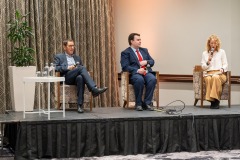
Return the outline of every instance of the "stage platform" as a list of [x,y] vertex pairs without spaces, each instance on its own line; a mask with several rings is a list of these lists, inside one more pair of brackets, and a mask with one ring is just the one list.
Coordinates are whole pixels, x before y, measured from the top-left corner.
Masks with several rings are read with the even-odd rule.
[[[240,149],[240,106],[235,105],[230,108],[221,105],[220,109],[210,109],[207,107],[202,108],[193,106],[186,106],[182,111],[175,114],[168,114],[164,111],[136,111],[132,109],[126,109],[119,107],[94,108],[92,112],[86,110],[84,114],[80,114],[75,111],[66,111],[65,119],[61,113],[51,113],[51,120],[48,120],[47,115],[27,114],[24,120],[22,112],[10,112],[0,115],[0,122],[7,125],[5,135],[9,140],[15,151],[15,158],[20,159],[64,158],[70,158],[113,155],[145,154],[149,153],[153,154],[160,153],[178,152],[185,151],[192,152],[214,150],[223,150]],[[163,109],[173,109],[180,110],[184,106],[169,106]]]

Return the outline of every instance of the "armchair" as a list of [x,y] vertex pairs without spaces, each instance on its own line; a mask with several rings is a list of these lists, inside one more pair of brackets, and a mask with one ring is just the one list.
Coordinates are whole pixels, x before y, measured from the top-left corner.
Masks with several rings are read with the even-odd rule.
[[[73,109],[69,107],[69,103],[70,104],[77,104],[77,89],[76,85],[66,85],[65,83],[65,97],[66,109]],[[59,83],[61,82],[57,82],[55,85],[55,102],[57,102],[57,109],[61,109],[61,105],[63,101],[62,100],[62,88],[63,86]],[[92,96],[91,92],[88,91],[87,87],[84,88],[86,88],[84,92],[84,107],[86,103],[90,108],[90,111],[92,111]],[[56,72],[55,76],[60,76],[60,72]],[[92,76],[92,72],[88,73]],[[77,109],[77,105],[76,105],[76,109]]]
[[[123,102],[123,106],[125,109],[125,106],[129,107],[129,102],[135,102],[135,97],[134,92],[133,85],[129,83],[129,72],[122,72],[121,75],[121,91]],[[156,87],[154,92],[153,101],[155,101],[158,109],[159,105],[159,73],[157,70],[155,73],[154,71],[157,80]],[[145,89],[144,87],[144,92],[143,97],[145,93]]]
[[[193,82],[194,96],[195,100],[194,105],[195,107],[199,99],[201,102],[201,107],[203,107],[203,100],[205,100],[206,88],[205,83],[203,77],[203,71],[201,67],[202,66],[195,66],[193,72]],[[228,100],[228,106],[230,109],[231,105],[231,71],[227,71],[226,73],[227,77],[227,82],[223,84],[223,88],[221,98],[221,100]]]

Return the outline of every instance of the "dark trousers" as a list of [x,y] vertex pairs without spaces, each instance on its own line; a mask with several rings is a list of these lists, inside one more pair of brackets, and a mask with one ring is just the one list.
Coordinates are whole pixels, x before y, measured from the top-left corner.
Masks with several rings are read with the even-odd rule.
[[146,91],[143,103],[148,105],[149,104],[152,102],[154,90],[156,85],[156,78],[152,73],[148,73],[144,76],[139,74],[135,74],[131,76],[130,81],[130,82],[133,86],[134,87],[135,99],[136,106],[142,105],[142,97],[143,93],[144,85],[146,86]]
[[72,70],[67,72],[65,75],[65,83],[69,85],[77,85],[77,92],[78,100],[78,104],[83,104],[84,100],[84,95],[85,83],[90,91],[92,91],[93,88],[97,86],[90,76],[88,72],[84,66],[78,66],[78,67]]

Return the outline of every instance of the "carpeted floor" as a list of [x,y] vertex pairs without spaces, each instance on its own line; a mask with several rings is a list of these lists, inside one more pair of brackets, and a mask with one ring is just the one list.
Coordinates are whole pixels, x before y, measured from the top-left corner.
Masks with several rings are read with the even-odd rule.
[[229,151],[203,151],[194,153],[186,152],[170,153],[162,154],[150,155],[152,154],[144,155],[138,155],[118,156],[114,156],[94,157],[84,157],[79,160],[240,160],[240,150],[231,150]]
[[0,150],[0,160],[14,160],[14,153],[9,149],[4,147],[3,150]]
[[[171,153],[159,154],[151,155],[153,154],[135,155],[129,155],[125,156],[119,155],[112,156],[94,157],[71,158],[59,159],[52,159],[55,160],[240,160],[240,150],[228,150],[230,151],[224,150],[226,151],[203,151],[194,153],[190,152],[181,152]],[[14,159],[13,155],[10,155],[7,150],[4,150],[4,153],[0,156],[0,160],[14,160]]]

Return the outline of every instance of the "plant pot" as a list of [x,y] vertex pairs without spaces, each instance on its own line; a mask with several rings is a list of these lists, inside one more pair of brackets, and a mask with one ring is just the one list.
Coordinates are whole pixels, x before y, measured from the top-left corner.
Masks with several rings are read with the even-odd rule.
[[[22,111],[24,110],[23,101],[23,94],[24,88],[23,77],[34,77],[36,73],[36,66],[19,67],[13,66],[9,66],[10,87],[11,91],[11,97],[12,107],[14,111]],[[25,99],[26,105],[26,111],[33,111],[34,105],[35,89],[35,85],[34,83],[30,83],[25,85],[25,95],[26,101]]]

